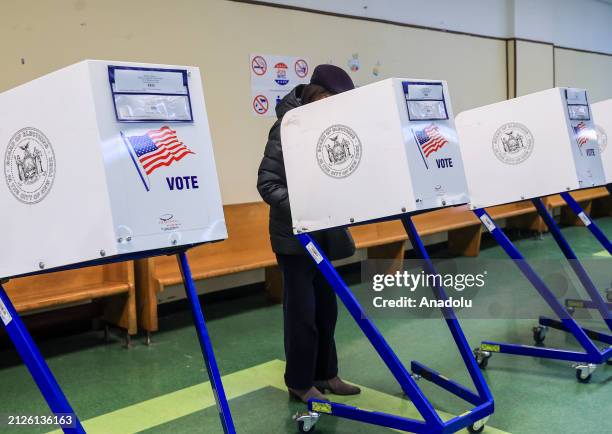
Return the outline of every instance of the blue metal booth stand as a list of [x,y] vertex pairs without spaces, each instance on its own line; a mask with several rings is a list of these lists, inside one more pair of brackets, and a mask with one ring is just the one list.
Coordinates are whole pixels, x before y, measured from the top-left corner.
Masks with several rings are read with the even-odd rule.
[[[56,418],[58,424],[65,433],[85,433],[84,429],[62,390],[35,344],[4,289],[0,284],[0,315],[7,332],[17,351],[27,367],[51,410]],[[180,267],[187,296],[191,309],[196,330],[210,381],[214,394],[224,434],[235,434],[235,430],[229,407],[203,314],[190,269],[186,253],[186,249],[193,246],[183,246],[183,249],[166,251],[146,252],[137,255],[121,256],[58,268],[53,270],[45,270],[45,272],[73,269],[113,262],[143,258],[163,254],[176,254]]]
[[[364,310],[329,260],[311,236],[307,233],[300,233],[298,237],[351,315],[399,384],[405,394],[413,403],[424,420],[417,420],[380,412],[368,411],[339,403],[322,401],[314,399],[310,400],[308,406],[309,412],[295,415],[295,419],[301,432],[310,432],[322,413],[413,433],[453,433],[467,427],[470,432],[481,432],[494,409],[493,398],[483,377],[455,314],[452,308],[442,308],[445,319],[476,389],[475,392],[416,361],[412,361],[410,372],[403,364]],[[416,383],[420,377],[433,383],[474,406],[472,410],[445,422],[440,417],[428,399]],[[428,274],[437,273],[410,216],[405,215],[400,218],[417,255],[422,261],[424,271]],[[449,299],[443,287],[434,287],[433,291],[438,300]],[[394,217],[386,220],[398,219]]]
[[[502,353],[560,360],[573,361],[577,380],[583,383],[589,382],[597,366],[608,362],[612,356],[612,335],[581,327],[541,278],[533,269],[514,245],[484,209],[475,209],[474,213],[478,216],[494,238],[555,313],[559,319],[540,317],[538,326],[533,329],[533,337],[537,346],[533,346],[485,341],[474,352],[479,365],[484,370],[492,353]],[[608,327],[612,332],[612,310],[591,279],[540,198],[533,198],[532,202],[590,298],[590,300],[566,300],[566,306],[570,308],[578,302],[598,311]],[[548,327],[570,333],[574,336],[584,351],[575,351],[542,347]],[[603,233],[568,192],[562,192],[561,196],[572,210],[585,224],[602,245],[610,252],[610,243]],[[600,349],[594,341],[604,344],[606,348]]]
[[[608,253],[612,255],[612,245],[609,240],[592,220],[585,214],[580,206],[569,193],[562,193],[562,196],[570,208],[582,221]],[[575,310],[580,308],[585,309],[599,309],[599,305],[592,300],[572,299],[565,299],[565,305],[569,313],[572,314]],[[612,288],[606,288],[606,297],[608,310],[612,310]],[[606,186],[609,192],[610,190],[610,183]],[[608,364],[612,363],[609,359]]]

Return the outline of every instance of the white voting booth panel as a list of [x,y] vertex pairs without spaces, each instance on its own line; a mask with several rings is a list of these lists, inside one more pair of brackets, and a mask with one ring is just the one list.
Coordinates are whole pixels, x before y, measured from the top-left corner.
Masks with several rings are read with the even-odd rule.
[[608,149],[609,141],[612,136],[612,99],[608,99],[591,105],[597,136],[597,140],[601,153],[605,176],[606,183],[608,184],[612,183],[612,151]]
[[449,95],[446,82],[440,81],[391,78],[293,109],[285,115],[281,127],[282,143],[294,232],[308,232],[372,220],[414,211],[467,203],[467,189]]
[[0,234],[0,276],[13,276],[123,254],[140,252],[223,239],[227,237],[199,69],[190,67],[99,61],[83,61],[0,94],[0,152],[4,167],[0,174],[0,205],[4,229]]
[[604,184],[603,169],[586,91],[582,89],[554,88],[463,112],[456,116],[456,121],[466,172],[472,208],[480,208]]

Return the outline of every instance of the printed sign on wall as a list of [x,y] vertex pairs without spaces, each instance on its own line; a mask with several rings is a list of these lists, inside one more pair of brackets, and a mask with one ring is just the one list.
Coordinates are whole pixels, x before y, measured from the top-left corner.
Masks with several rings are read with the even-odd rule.
[[308,83],[311,75],[311,66],[306,58],[298,56],[287,56],[252,54],[250,58],[251,91],[252,113],[256,116],[276,116],[275,111],[276,104],[297,85]]

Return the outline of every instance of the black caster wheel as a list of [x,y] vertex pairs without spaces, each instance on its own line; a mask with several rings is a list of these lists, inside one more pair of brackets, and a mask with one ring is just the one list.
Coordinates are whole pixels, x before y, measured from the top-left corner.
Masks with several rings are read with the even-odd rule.
[[581,383],[585,384],[590,382],[593,375],[589,373],[588,375],[585,373],[589,371],[586,371],[586,372],[581,369],[576,369],[576,379]]
[[476,428],[476,425],[478,424],[472,424],[467,427],[467,430],[471,433],[475,434],[482,433],[484,430],[485,426],[483,423],[480,427]]
[[485,370],[487,368],[488,364],[488,359],[490,358],[483,358],[482,360],[478,361],[478,366],[483,370]]
[[315,426],[320,417],[319,413],[313,411],[309,411],[304,413],[298,413],[293,416],[293,420],[297,423],[298,431],[302,433],[310,433],[315,431]]
[[533,328],[533,337],[534,341],[537,345],[541,345],[544,343],[548,329],[544,326],[536,326],[534,327]]
[[486,369],[488,365],[488,361],[491,357],[491,353],[484,351],[479,348],[475,348],[473,352],[475,358],[478,365],[482,370]]
[[489,417],[487,417],[483,419],[476,422],[475,422],[467,427],[467,430],[471,433],[482,433],[484,430]]
[[298,424],[298,428],[299,432],[304,433],[310,432],[314,432],[316,428],[316,425],[314,425],[306,427],[306,426],[305,422],[301,421],[299,421]]

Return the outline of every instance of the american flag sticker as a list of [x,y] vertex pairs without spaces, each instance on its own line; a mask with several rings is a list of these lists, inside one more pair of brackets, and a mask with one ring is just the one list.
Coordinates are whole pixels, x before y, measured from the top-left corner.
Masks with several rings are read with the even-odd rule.
[[134,164],[147,191],[149,190],[148,176],[158,169],[170,165],[181,160],[190,154],[194,154],[177,136],[176,131],[167,126],[164,126],[159,129],[149,131],[143,135],[127,136],[121,131],[121,135]]
[[423,156],[426,167],[428,167],[426,160],[432,153],[436,152],[445,146],[449,142],[440,132],[438,126],[433,123],[422,129],[417,129],[413,128],[413,133],[419,147],[422,156]]
[[590,132],[587,128],[586,124],[582,121],[577,124],[577,125],[573,127],[577,141],[579,146],[582,146],[588,143],[590,139]]

